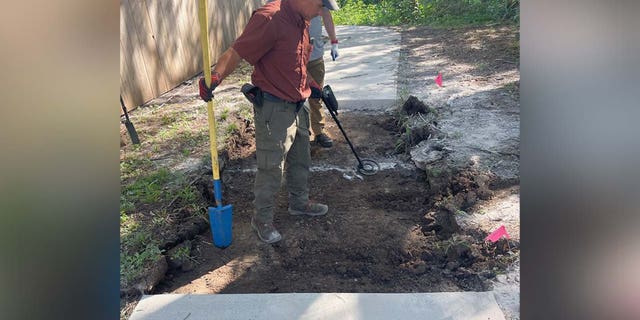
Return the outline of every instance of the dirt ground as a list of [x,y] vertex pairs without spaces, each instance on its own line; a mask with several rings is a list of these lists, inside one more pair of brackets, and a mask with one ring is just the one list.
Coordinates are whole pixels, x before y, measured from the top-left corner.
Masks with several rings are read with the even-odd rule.
[[[519,258],[519,232],[509,241],[503,239],[494,244],[484,243],[489,227],[463,217],[485,210],[497,198],[519,196],[518,178],[502,176],[470,168],[456,171],[436,188],[429,184],[428,173],[415,165],[408,152],[398,152],[397,146],[403,132],[396,113],[344,112],[339,119],[360,156],[377,160],[382,170],[371,176],[360,175],[353,169],[358,163],[333,120],[327,114],[327,127],[335,142],[332,149],[312,148],[312,170],[310,181],[312,199],[329,205],[329,213],[322,217],[296,217],[288,215],[284,189],[280,194],[274,223],[283,235],[283,240],[273,245],[262,243],[250,228],[255,170],[255,151],[252,122],[231,117],[240,128],[239,133],[231,139],[222,176],[224,185],[223,198],[225,204],[233,204],[233,244],[224,250],[213,246],[211,234],[206,223],[190,221],[195,231],[179,233],[166,249],[179,244],[190,246],[192,255],[188,268],[169,268],[161,281],[149,293],[251,293],[316,292],[405,292],[482,291],[491,290],[493,281]],[[467,72],[471,81],[494,84],[498,91],[511,95],[517,94],[517,84],[504,87],[504,74],[517,67],[519,52],[513,45],[516,30],[511,27],[479,28],[444,30],[416,28],[402,30],[402,59],[414,67],[437,57],[421,55],[421,48],[436,46],[451,65],[474,64],[481,67]],[[427,85],[432,85],[432,73],[415,68],[400,68],[398,79],[399,89],[412,93]],[[201,178],[194,181],[204,198],[210,198],[210,179],[205,164],[196,164],[195,169]],[[187,82],[182,88],[185,99],[173,94],[169,104],[197,103],[195,82]],[[436,94],[418,97],[435,110],[446,105]],[[129,310],[137,297],[130,295],[122,307]],[[519,220],[508,226],[511,230],[519,228]],[[499,102],[515,103],[517,97]],[[239,86],[226,81],[230,87]]]

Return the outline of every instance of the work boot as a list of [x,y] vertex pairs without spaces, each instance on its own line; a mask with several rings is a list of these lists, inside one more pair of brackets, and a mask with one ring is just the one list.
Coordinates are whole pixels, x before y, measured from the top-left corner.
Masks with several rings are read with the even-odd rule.
[[258,236],[263,242],[270,243],[274,243],[280,241],[282,238],[281,234],[276,230],[272,223],[262,223],[255,221],[253,217],[251,220],[251,227],[256,231]]
[[329,136],[323,133],[320,134],[315,136],[315,142],[322,147],[327,148],[331,148],[332,146],[333,141],[332,140]]
[[287,211],[292,215],[301,215],[318,216],[325,215],[328,211],[328,206],[324,204],[316,203],[312,202],[308,202],[305,206],[301,207],[294,207],[290,206]]

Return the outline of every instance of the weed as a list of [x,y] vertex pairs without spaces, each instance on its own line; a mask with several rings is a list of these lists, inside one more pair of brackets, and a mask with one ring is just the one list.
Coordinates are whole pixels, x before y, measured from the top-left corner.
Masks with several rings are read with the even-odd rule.
[[152,221],[152,225],[155,227],[162,227],[170,224],[173,220],[171,217],[170,213],[166,210],[161,210],[157,213],[151,212],[152,217],[153,215]]
[[169,125],[175,122],[176,120],[176,119],[175,115],[169,115],[165,114],[161,117],[160,121],[163,126]]
[[126,179],[145,171],[153,167],[153,163],[148,159],[144,157],[127,157],[120,162],[120,171],[122,180]]
[[226,128],[226,134],[228,135],[232,135],[237,131],[239,130],[238,127],[237,123],[233,122],[232,122],[228,124]]
[[221,111],[220,116],[220,121],[226,121],[227,117],[228,119],[229,113],[229,109],[227,108],[225,108]]
[[173,252],[171,256],[172,259],[185,261],[186,260],[190,259],[191,250],[187,246],[183,246],[173,251]]
[[121,219],[122,221],[122,216],[127,216],[127,214],[132,212],[135,208],[135,204],[129,199],[123,195],[121,193],[120,200],[120,211]]
[[450,249],[459,245],[469,248],[471,247],[469,243],[465,240],[461,239],[456,235],[454,234],[451,238],[446,241],[444,247],[443,247],[445,255],[448,254]]
[[121,281],[121,285],[127,286],[140,277],[145,274],[145,270],[149,268],[150,264],[158,260],[161,255],[161,252],[156,244],[152,243],[148,243],[144,248],[144,250],[128,255],[121,252],[120,255],[120,277]]
[[245,120],[253,121],[253,109],[252,105],[244,104],[242,104],[238,112],[239,117]]
[[186,185],[179,190],[178,193],[179,198],[181,199],[183,203],[191,203],[195,202],[200,198],[196,187],[192,185]]

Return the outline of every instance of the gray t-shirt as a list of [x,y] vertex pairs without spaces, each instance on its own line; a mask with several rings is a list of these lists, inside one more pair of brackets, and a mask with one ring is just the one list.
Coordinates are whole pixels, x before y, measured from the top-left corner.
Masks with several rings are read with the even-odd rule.
[[324,42],[322,38],[322,19],[320,15],[316,17],[311,19],[310,23],[309,32],[310,38],[313,39],[313,49],[311,53],[309,61],[313,61],[319,59],[323,57],[324,49]]
[[[310,21],[309,35],[313,42],[313,48],[310,57],[309,61],[313,61],[319,59],[323,57],[324,49],[324,42],[322,38],[322,20],[321,16],[317,16]],[[274,1],[275,0],[268,0],[267,3]]]

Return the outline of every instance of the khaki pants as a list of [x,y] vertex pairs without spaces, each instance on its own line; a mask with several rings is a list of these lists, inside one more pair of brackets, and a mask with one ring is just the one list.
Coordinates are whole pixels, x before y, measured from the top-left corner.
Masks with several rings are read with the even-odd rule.
[[256,142],[257,172],[254,187],[254,204],[256,209],[255,216],[257,221],[263,223],[272,222],[275,203],[275,195],[280,190],[283,174],[286,170],[286,186],[289,193],[289,206],[303,206],[307,204],[309,197],[308,181],[310,160],[309,129],[309,117],[308,106],[303,106],[296,115],[294,104],[265,100],[262,107],[254,107],[254,115],[256,130]]
[[[322,109],[321,99],[313,99],[309,98],[308,100],[310,108],[310,123],[311,129],[314,135],[318,135],[322,133],[324,129],[325,123],[324,115]],[[310,76],[322,87],[324,86],[323,81],[324,83],[325,69],[324,60],[321,58],[316,60],[308,62],[307,67],[307,71]]]

